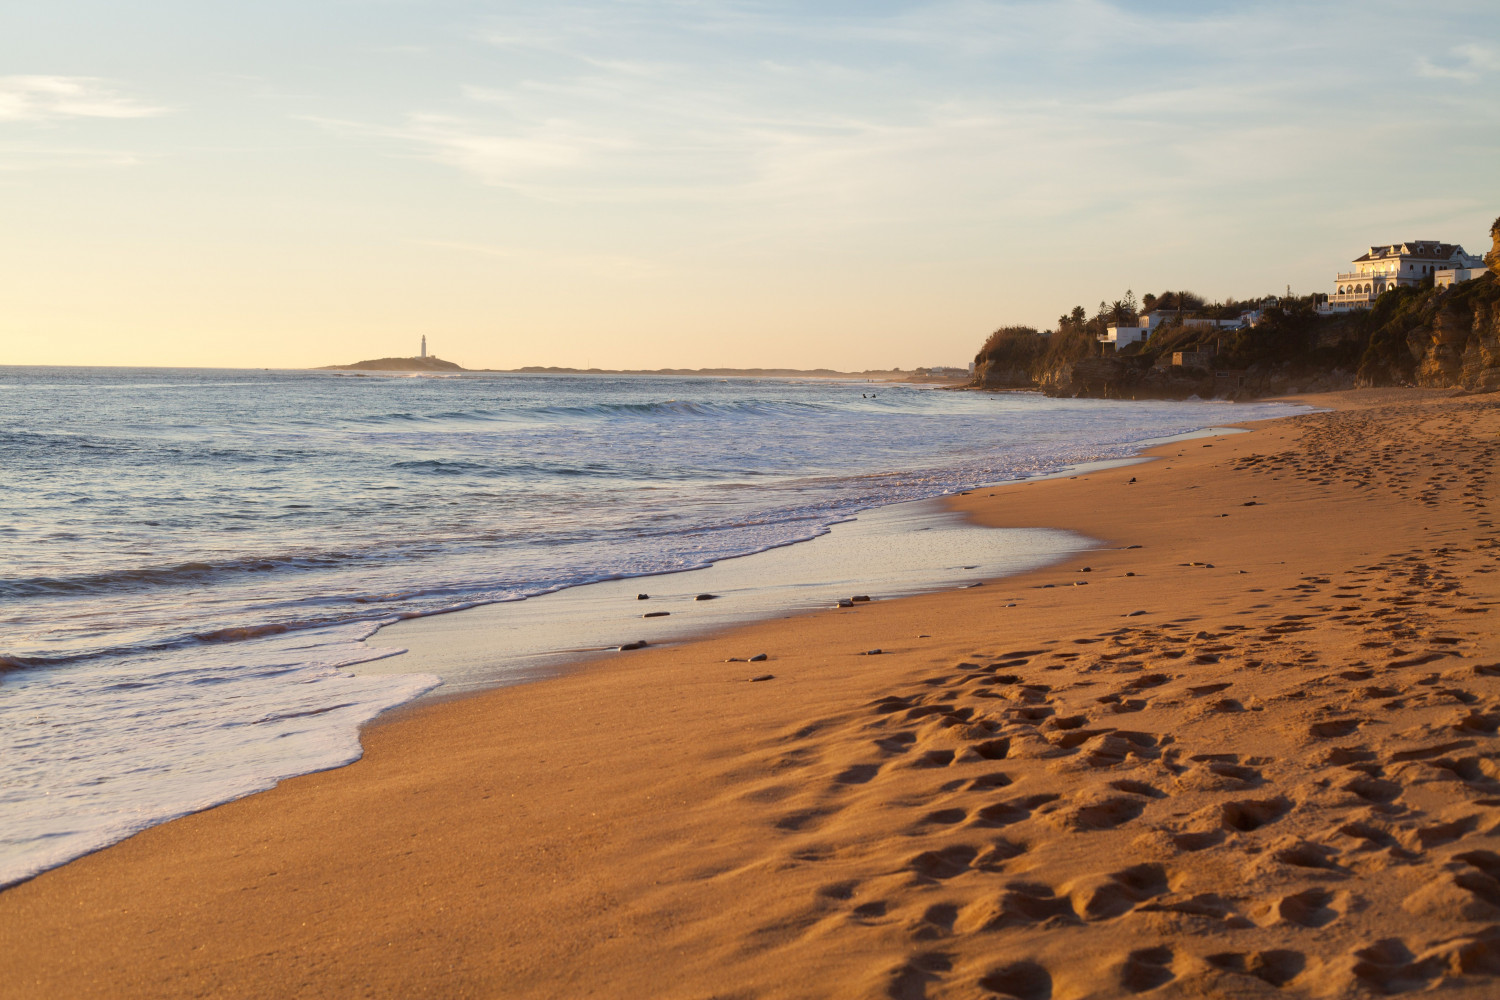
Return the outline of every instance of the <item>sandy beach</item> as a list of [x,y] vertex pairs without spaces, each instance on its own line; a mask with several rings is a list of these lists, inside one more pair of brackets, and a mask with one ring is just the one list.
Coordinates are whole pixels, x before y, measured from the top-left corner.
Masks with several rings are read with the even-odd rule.
[[1306,399],[1330,410],[1155,449],[1150,464],[971,492],[953,503],[985,525],[1071,529],[1101,546],[1051,568],[965,590],[865,604],[756,624],[681,646],[624,653],[552,679],[401,710],[365,730],[363,760],[152,829],[0,893],[0,975],[6,997],[872,997],[1357,996],[1433,989],[1476,998],[1500,993],[1500,587],[1492,503],[1500,429],[1498,400],[1443,391],[1374,390]]

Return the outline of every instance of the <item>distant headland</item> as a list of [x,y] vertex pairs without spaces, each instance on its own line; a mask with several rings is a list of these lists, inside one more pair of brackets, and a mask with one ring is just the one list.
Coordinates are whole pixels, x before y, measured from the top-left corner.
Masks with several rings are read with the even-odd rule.
[[823,368],[809,370],[786,368],[715,368],[683,369],[673,368],[624,370],[592,368],[585,369],[550,366],[530,366],[513,369],[469,369],[452,362],[428,356],[366,360],[349,364],[324,366],[316,370],[340,371],[406,373],[435,372],[451,373],[456,372],[502,374],[586,375],[645,375],[683,377],[725,377],[867,379],[887,381],[952,383],[968,381],[969,371],[957,368],[918,368],[908,372],[900,369],[852,371],[841,371]]
[[432,356],[401,358],[386,358],[360,361],[352,364],[324,366],[318,370],[379,371],[384,372],[461,372],[469,370],[454,363]]

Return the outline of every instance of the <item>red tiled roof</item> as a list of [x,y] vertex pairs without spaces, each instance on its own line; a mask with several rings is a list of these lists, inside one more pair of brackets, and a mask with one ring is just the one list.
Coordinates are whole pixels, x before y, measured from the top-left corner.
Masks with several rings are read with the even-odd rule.
[[[1401,243],[1371,247],[1370,251],[1354,259],[1355,263],[1372,260],[1383,259],[1398,255],[1415,259],[1434,260],[1447,260],[1463,252],[1463,248],[1458,245],[1423,240],[1425,241],[1405,241]],[[1406,252],[1400,253],[1402,247],[1407,247]]]

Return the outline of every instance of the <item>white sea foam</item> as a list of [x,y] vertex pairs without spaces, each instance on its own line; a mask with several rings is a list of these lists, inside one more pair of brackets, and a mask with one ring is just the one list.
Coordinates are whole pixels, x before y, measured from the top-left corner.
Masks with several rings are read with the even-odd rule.
[[360,756],[358,727],[379,713],[430,690],[438,681],[429,675],[353,676],[344,667],[390,653],[366,648],[361,641],[373,630],[368,624],[350,625],[203,648],[194,655],[129,654],[84,664],[17,671],[6,678],[0,706],[0,818],[0,888],[122,839],[146,827],[268,788],[283,778],[347,764]]

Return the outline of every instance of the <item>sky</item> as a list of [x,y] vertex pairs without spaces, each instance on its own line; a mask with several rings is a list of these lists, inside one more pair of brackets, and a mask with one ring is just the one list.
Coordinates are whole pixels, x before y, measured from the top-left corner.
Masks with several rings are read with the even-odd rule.
[[433,353],[467,366],[908,368],[969,361],[988,332],[1010,323],[1049,327],[1073,305],[1186,288],[1213,299],[1331,290],[1334,274],[1372,243],[1438,238],[1482,253],[1500,206],[1500,3],[1063,0],[893,2],[327,0],[51,2],[0,10],[0,364],[304,367],[414,354],[424,333]]

